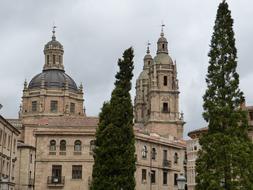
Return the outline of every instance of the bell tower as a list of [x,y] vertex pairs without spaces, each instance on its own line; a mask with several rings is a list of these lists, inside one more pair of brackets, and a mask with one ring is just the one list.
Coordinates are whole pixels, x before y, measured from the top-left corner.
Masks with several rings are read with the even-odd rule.
[[[182,115],[179,111],[179,91],[177,75],[177,68],[176,63],[172,61],[171,57],[169,56],[168,45],[167,39],[164,36],[163,28],[164,26],[163,24],[160,36],[157,42],[157,48],[156,55],[154,59],[150,59],[151,63],[145,67],[145,64],[143,70],[138,79],[136,84],[135,115],[136,123],[142,123],[145,128],[150,132],[154,132],[166,137],[171,136],[177,139],[182,138],[183,134],[183,127],[184,123]],[[147,77],[142,77],[144,76],[144,72]],[[146,93],[142,93],[146,90]],[[146,81],[147,83],[143,82]]]

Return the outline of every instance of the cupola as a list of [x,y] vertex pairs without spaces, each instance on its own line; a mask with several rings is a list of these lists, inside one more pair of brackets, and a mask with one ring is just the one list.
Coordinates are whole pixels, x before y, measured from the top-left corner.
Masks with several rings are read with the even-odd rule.
[[56,27],[54,25],[52,33],[52,40],[47,43],[44,47],[45,62],[44,65],[43,69],[44,71],[49,70],[55,69],[59,70],[63,70],[64,71],[63,59],[63,55],[64,51],[62,44],[58,41],[56,39],[55,33],[55,29]]

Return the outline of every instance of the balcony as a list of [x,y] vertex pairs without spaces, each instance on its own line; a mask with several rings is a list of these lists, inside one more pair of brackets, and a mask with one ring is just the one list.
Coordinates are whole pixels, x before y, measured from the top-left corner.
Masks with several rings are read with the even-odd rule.
[[50,187],[63,187],[65,183],[65,177],[63,176],[53,177],[55,176],[48,176],[47,182],[47,186]]
[[171,164],[172,165],[170,160],[163,160],[163,167],[167,168],[171,168]]

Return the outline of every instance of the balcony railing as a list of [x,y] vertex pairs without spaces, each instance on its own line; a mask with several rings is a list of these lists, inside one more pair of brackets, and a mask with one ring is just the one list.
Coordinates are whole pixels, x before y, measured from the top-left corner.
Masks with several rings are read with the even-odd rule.
[[48,178],[47,182],[48,186],[64,186],[65,182],[65,177],[63,176],[58,176],[56,177],[52,176],[48,176]]
[[163,160],[163,167],[170,168],[171,166],[171,161],[169,160]]

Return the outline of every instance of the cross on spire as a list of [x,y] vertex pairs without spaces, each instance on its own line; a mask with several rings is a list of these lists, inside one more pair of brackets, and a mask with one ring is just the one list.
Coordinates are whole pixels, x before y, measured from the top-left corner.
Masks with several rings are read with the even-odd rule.
[[161,29],[161,36],[164,36],[164,29],[165,25],[162,20]]
[[55,29],[57,28],[54,23],[53,25],[52,29],[53,27],[52,31],[53,35],[52,36],[52,40],[55,40],[56,39],[55,34]]
[[150,52],[149,46],[152,44],[148,41],[147,44],[147,54],[151,53]]

